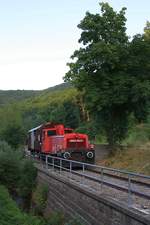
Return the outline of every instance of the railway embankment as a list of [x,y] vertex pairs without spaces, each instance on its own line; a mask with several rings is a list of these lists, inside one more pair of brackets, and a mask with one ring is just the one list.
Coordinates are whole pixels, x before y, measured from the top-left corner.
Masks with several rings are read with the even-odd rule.
[[106,148],[102,148],[99,144],[96,148],[96,164],[97,164],[108,167],[114,168],[121,169],[138,173],[147,174],[145,175],[150,175],[150,142],[147,142],[143,144],[129,146],[123,149],[119,149],[112,155],[109,154],[109,149],[106,145]]
[[107,144],[95,144],[95,160],[97,164],[100,160],[104,160],[108,158],[110,154],[111,150],[110,146]]
[[135,209],[127,206],[123,201],[121,202],[115,200],[109,197],[103,193],[96,193],[91,190],[86,188],[83,183],[78,183],[73,182],[73,176],[71,180],[67,177],[61,176],[60,173],[55,173],[54,171],[38,166],[38,176],[37,180],[39,184],[47,184],[49,189],[47,203],[44,214],[49,214],[53,211],[59,210],[64,213],[68,217],[78,217],[86,225],[150,225],[150,219],[149,215]]

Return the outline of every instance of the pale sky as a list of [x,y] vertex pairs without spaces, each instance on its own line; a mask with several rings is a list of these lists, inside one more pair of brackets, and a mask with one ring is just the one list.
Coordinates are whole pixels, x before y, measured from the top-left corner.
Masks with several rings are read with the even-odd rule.
[[[63,0],[59,1],[47,0],[0,0],[0,89],[6,90],[11,89],[44,89],[64,82],[62,78],[68,70],[66,63],[70,61],[70,57],[74,51],[79,47],[78,42],[80,35],[80,31],[77,27],[81,19],[85,16],[85,12],[88,11],[95,13],[99,12],[100,8],[98,4],[101,0]],[[107,0],[113,8],[118,11],[123,7],[127,7],[127,11],[126,15],[127,19],[127,33],[131,36],[137,33],[142,33],[147,19],[150,20],[150,0],[144,0],[140,1],[134,0]]]

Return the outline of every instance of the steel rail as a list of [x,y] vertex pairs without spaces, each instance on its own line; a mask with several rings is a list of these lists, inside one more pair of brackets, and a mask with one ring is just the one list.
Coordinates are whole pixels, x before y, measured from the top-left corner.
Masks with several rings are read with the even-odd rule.
[[[137,196],[145,199],[150,200],[150,195],[146,193],[140,192],[142,191],[135,190],[131,187],[131,183],[133,182],[132,178],[134,177],[139,178],[143,178],[149,181],[150,180],[150,176],[145,175],[131,172],[131,173],[124,170],[120,170],[106,167],[90,164],[77,161],[60,158],[59,157],[47,156],[44,155],[40,157],[43,158],[41,157],[45,157],[45,165],[48,170],[49,165],[50,166],[54,169],[54,168],[58,168],[61,173],[64,170],[71,173],[71,174],[75,174],[77,175],[101,184],[102,186],[105,185],[114,189],[128,193],[128,205],[132,204],[131,203],[131,194],[133,194]],[[122,185],[119,185],[115,183],[108,181],[104,180],[104,177],[106,172],[105,171],[117,172],[118,173],[127,175],[126,181],[128,186],[126,187]],[[98,178],[85,173],[85,170],[88,169],[89,166],[93,168],[97,168],[100,170],[99,173],[101,177],[102,178]],[[73,170],[73,165],[77,165],[81,166],[82,170],[82,173],[77,171]],[[69,169],[68,169],[65,167],[63,167],[63,163],[68,163],[69,167]],[[125,178],[123,178],[121,176],[120,180]],[[50,164],[49,160],[50,158],[51,162]],[[117,178],[118,179],[119,179],[118,175]],[[147,185],[146,183],[145,187]],[[143,184],[144,186],[144,181]]]
[[[96,182],[101,183],[103,182],[103,184],[110,187],[118,190],[123,191],[127,193],[128,193],[128,188],[121,185],[115,184],[112,182],[105,181],[101,179],[99,179],[96,177],[91,176],[86,174],[79,173],[75,171],[72,171],[73,174],[75,174],[79,175],[83,177],[83,176],[88,179],[92,180]],[[142,192],[135,190],[133,190],[132,188],[130,189],[131,193],[143,198],[150,200],[150,195],[142,193]]]
[[[114,178],[119,180],[128,181],[128,177],[116,175],[117,174],[113,174],[105,172],[104,171],[103,175]],[[137,184],[141,186],[149,187],[150,189],[150,182],[148,183],[140,180],[132,179],[132,183]],[[89,169],[86,170],[94,173],[99,174],[101,173],[101,171]]]

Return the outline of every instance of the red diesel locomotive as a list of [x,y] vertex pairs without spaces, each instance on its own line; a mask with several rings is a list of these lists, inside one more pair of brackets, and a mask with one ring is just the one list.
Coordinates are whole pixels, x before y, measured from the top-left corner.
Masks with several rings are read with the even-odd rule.
[[30,153],[44,154],[48,154],[54,156],[61,157],[67,159],[76,160],[85,162],[94,163],[95,154],[94,153],[93,145],[89,143],[88,136],[85,134],[76,133],[70,128],[65,128],[63,124],[56,124],[52,123],[48,122],[50,123],[43,124],[37,127],[30,130],[29,129],[28,136],[28,150],[32,152]]

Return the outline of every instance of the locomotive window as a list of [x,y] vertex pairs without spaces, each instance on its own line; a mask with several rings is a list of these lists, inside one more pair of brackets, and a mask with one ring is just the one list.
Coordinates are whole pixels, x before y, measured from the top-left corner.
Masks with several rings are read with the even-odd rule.
[[56,130],[48,130],[47,133],[48,136],[52,136],[56,135]]
[[72,133],[74,131],[65,129],[65,134],[68,133]]

